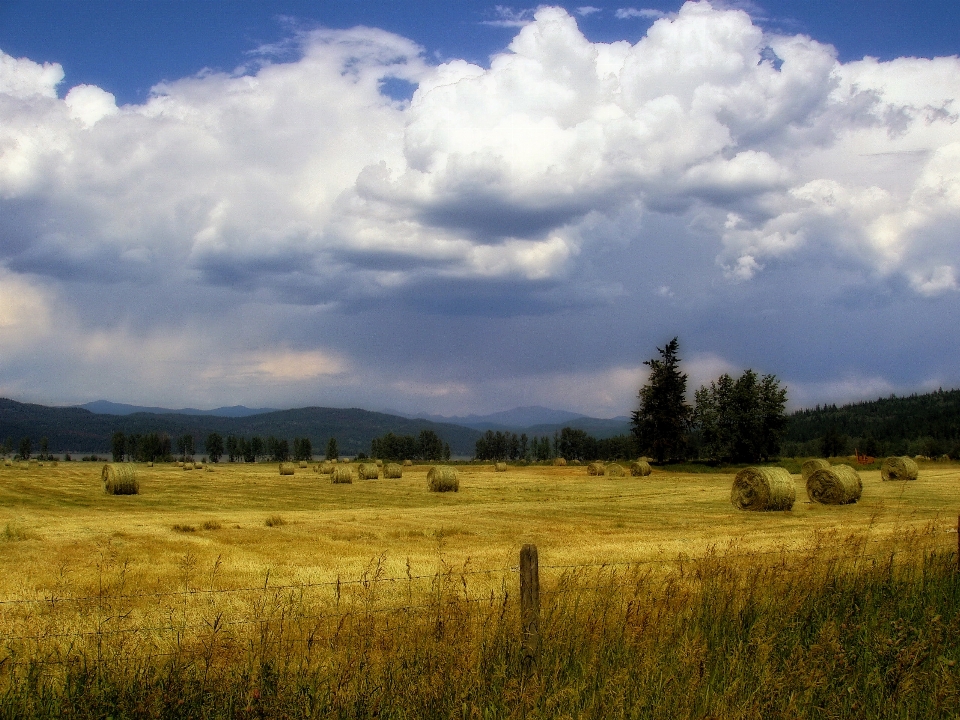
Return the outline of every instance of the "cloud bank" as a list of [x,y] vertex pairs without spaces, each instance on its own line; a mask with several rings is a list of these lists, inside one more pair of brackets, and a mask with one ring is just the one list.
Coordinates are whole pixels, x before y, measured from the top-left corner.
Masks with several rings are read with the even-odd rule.
[[[499,410],[534,382],[543,392],[521,393],[531,401],[593,412],[622,413],[633,400],[610,394],[661,343],[678,333],[696,355],[774,373],[805,387],[887,387],[960,379],[947,368],[956,343],[896,336],[921,351],[904,366],[877,336],[892,322],[926,311],[915,332],[931,332],[956,306],[960,260],[960,61],[956,57],[839,63],[833,48],[806,36],[767,35],[745,12],[689,1],[673,16],[658,18],[637,42],[590,43],[566,10],[546,7],[527,18],[502,10],[497,21],[519,27],[510,45],[484,68],[458,59],[432,66],[416,43],[373,28],[300,34],[297,60],[263,64],[245,74],[205,73],[158,85],[144,104],[118,107],[109,91],[86,84],[64,89],[62,67],[0,54],[0,390],[53,402],[105,397],[127,401],[376,404],[449,412]],[[417,86],[410,101],[395,101],[383,88],[394,78]],[[846,349],[833,321],[844,317],[861,348]],[[625,339],[595,354],[596,335]]]

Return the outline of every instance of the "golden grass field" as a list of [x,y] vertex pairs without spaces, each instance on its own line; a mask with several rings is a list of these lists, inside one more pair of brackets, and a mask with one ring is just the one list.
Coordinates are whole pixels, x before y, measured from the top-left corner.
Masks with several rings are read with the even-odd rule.
[[[906,527],[935,523],[946,532],[955,531],[960,504],[960,466],[934,462],[921,468],[920,480],[912,483],[883,483],[877,471],[865,472],[863,499],[855,505],[832,507],[809,503],[800,477],[796,475],[797,502],[788,513],[752,513],[735,510],[729,500],[733,474],[679,474],[657,470],[647,478],[588,477],[586,467],[514,466],[498,474],[490,463],[461,465],[459,493],[428,493],[425,466],[405,467],[403,479],[331,484],[328,476],[298,468],[292,477],[280,477],[277,464],[219,464],[211,471],[184,471],[172,464],[138,467],[141,491],[135,496],[106,496],[100,482],[101,463],[74,462],[52,467],[0,467],[0,545],[0,599],[35,594],[67,584],[76,589],[93,582],[98,565],[124,563],[127,579],[143,589],[183,586],[184,562],[201,575],[219,561],[218,582],[224,586],[262,585],[269,570],[271,583],[308,582],[357,577],[378,557],[381,572],[392,577],[435,573],[440,555],[449,565],[479,569],[515,567],[522,543],[538,544],[541,564],[560,565],[625,561],[702,554],[710,545],[802,549],[823,532],[867,532],[878,537],[901,533]],[[279,516],[284,523],[270,527],[266,520]]]
[[[730,501],[732,473],[698,474],[656,470],[646,478],[589,476],[585,467],[461,465],[459,493],[429,493],[425,466],[404,467],[404,478],[336,484],[310,468],[282,477],[276,464],[219,464],[210,471],[185,471],[172,464],[138,467],[140,495],[111,496],[102,491],[100,462],[0,467],[0,717],[471,717],[716,717],[955,717],[960,701],[956,562],[960,466],[948,463],[922,464],[917,482],[884,483],[876,470],[862,473],[864,492],[859,504],[836,507],[811,504],[797,474],[797,501],[791,512],[754,513],[735,510]],[[517,563],[523,543],[539,546],[543,647],[534,677],[522,656]]]

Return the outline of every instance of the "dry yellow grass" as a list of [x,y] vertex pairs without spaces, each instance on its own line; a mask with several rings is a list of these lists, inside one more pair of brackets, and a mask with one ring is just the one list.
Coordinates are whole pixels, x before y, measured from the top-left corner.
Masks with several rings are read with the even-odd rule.
[[[413,575],[434,573],[439,552],[453,566],[469,561],[472,568],[506,568],[516,565],[519,548],[527,541],[538,544],[541,564],[615,562],[700,553],[710,546],[731,543],[768,548],[807,548],[823,531],[865,531],[877,537],[900,534],[906,527],[935,523],[945,532],[954,530],[960,505],[960,466],[946,463],[925,469],[917,482],[881,482],[879,471],[862,472],[863,496],[857,505],[827,506],[798,500],[790,513],[743,513],[730,505],[731,474],[679,474],[656,470],[641,483],[600,476],[585,484],[582,468],[546,466],[515,467],[508,475],[489,472],[489,466],[458,465],[459,493],[431,493],[426,486],[427,465],[412,466],[390,483],[330,484],[309,473],[281,479],[274,464],[223,464],[201,484],[172,464],[137,467],[141,495],[108,496],[103,493],[99,464],[74,462],[42,468],[0,467],[0,525],[19,529],[0,548],[0,599],[48,593],[58,587],[71,594],[95,588],[107,560],[124,568],[126,581],[145,591],[184,587],[184,576],[205,577],[217,566],[217,584],[227,587],[260,586],[269,570],[271,583],[360,577],[372,559],[382,557],[383,572],[389,576]],[[266,528],[264,520],[279,514],[287,523],[281,527]],[[174,525],[197,527],[196,533],[173,532]],[[802,479],[797,474],[792,480],[802,492]]]

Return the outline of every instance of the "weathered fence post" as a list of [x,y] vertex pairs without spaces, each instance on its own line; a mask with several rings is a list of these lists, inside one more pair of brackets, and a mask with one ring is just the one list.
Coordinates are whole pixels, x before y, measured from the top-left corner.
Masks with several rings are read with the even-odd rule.
[[531,544],[527,544],[522,547],[520,554],[520,579],[521,619],[523,635],[523,650],[525,666],[529,667],[537,663],[539,657],[540,641],[540,631],[539,627],[540,611],[538,556],[537,546]]

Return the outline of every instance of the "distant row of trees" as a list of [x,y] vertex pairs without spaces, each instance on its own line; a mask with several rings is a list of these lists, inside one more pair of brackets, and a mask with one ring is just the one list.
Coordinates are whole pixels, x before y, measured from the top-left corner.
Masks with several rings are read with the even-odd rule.
[[450,447],[434,431],[424,429],[417,436],[407,435],[397,435],[391,432],[371,441],[371,457],[384,460],[417,460],[432,461],[449,460],[451,453]]
[[636,444],[634,438],[628,435],[622,435],[611,438],[599,439],[590,436],[586,431],[576,428],[565,427],[550,436],[536,436],[529,438],[524,434],[489,430],[476,441],[475,458],[482,461],[546,461],[560,457],[570,460],[616,460],[636,457]]
[[[310,438],[294,438],[292,445],[285,439],[279,439],[273,436],[245,438],[231,435],[224,438],[217,432],[208,435],[205,441],[205,450],[210,462],[218,463],[225,454],[230,462],[255,462],[259,460],[288,461],[310,460],[314,454]],[[176,456],[185,460],[193,457],[196,451],[194,439],[190,434],[179,436],[174,442],[166,433],[128,434],[118,431],[112,435],[111,451],[114,462],[130,461],[141,462],[173,460],[173,449],[176,445]],[[327,450],[327,456],[332,459],[337,457],[337,440],[331,437]],[[29,456],[29,440],[25,450]]]

